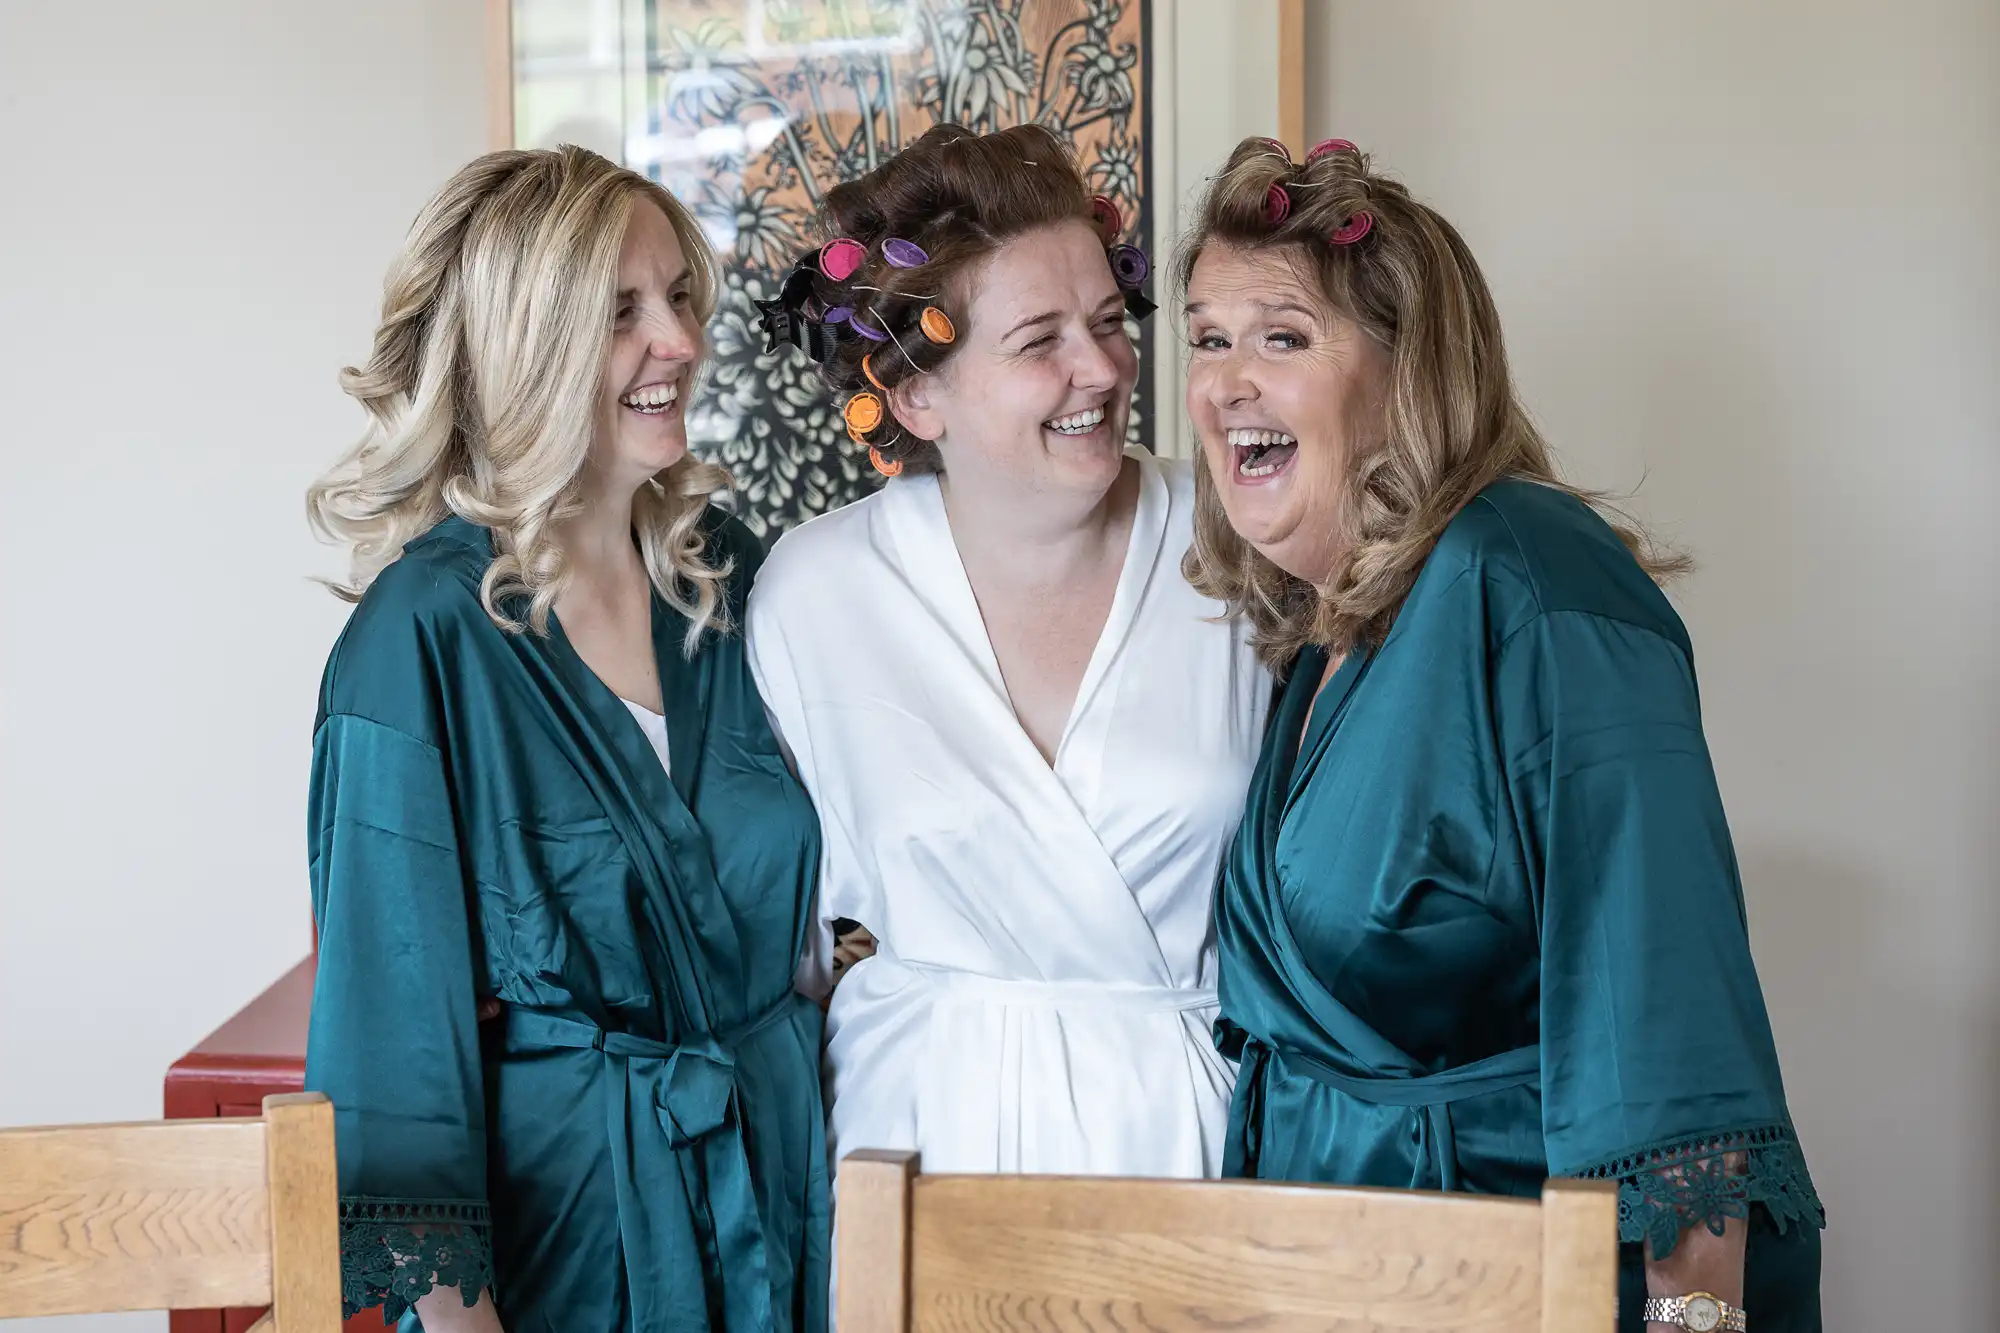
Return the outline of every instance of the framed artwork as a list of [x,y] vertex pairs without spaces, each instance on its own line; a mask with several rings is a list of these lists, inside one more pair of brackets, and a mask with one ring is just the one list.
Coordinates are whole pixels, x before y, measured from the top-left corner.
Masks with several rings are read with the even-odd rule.
[[[691,447],[734,472],[738,513],[765,538],[870,492],[880,480],[845,434],[833,401],[806,360],[787,347],[765,356],[753,302],[772,297],[797,254],[813,243],[815,208],[829,186],[865,173],[938,122],[956,122],[983,132],[1031,121],[1049,126],[1069,143],[1093,190],[1113,198],[1127,222],[1127,241],[1155,250],[1153,0],[490,0],[491,39],[506,81],[494,91],[494,135],[525,148],[577,142],[658,180],[693,209],[722,259],[723,293],[709,331],[710,359],[688,417]],[[1133,329],[1142,361],[1131,441],[1150,448],[1158,317]]]

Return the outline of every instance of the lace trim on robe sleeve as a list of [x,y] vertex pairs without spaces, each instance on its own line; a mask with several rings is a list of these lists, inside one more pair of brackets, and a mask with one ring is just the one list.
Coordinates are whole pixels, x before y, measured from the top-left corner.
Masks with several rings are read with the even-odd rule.
[[[1619,1184],[1619,1237],[1622,1242],[1648,1241],[1652,1258],[1662,1261],[1673,1252],[1685,1230],[1699,1224],[1720,1236],[1728,1218],[1747,1219],[1752,1203],[1764,1206],[1781,1231],[1798,1222],[1824,1228],[1825,1215],[1791,1126],[1774,1124],[1658,1144],[1576,1172],[1584,1179],[1616,1179]],[[1740,1154],[1740,1165],[1725,1160]]]
[[493,1287],[489,1209],[485,1203],[400,1200],[350,1197],[340,1200],[340,1223],[343,1319],[377,1306],[383,1307],[385,1325],[394,1325],[410,1307],[436,1287],[457,1287],[467,1307],[476,1305],[480,1291]]

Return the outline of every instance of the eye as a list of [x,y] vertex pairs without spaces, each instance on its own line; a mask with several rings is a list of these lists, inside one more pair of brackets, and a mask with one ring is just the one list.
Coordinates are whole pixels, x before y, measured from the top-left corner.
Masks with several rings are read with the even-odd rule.
[[691,302],[691,293],[683,288],[674,292],[670,299],[670,304],[673,309],[678,310],[685,309]]
[[1125,327],[1122,315],[1118,314],[1109,314],[1098,321],[1097,330],[1100,337],[1123,332]]
[[1051,333],[1037,337],[1023,346],[1022,351],[1027,352],[1045,351],[1053,347],[1058,340],[1057,335]]
[[622,327],[630,324],[636,316],[637,308],[633,303],[623,303],[618,306],[614,319],[614,325]]
[[1220,333],[1207,332],[1192,336],[1189,340],[1189,346],[1195,349],[1214,351],[1226,349],[1228,345],[1227,341]]
[[1266,334],[1266,342],[1283,350],[1297,350],[1307,345],[1303,336],[1289,330],[1277,329]]

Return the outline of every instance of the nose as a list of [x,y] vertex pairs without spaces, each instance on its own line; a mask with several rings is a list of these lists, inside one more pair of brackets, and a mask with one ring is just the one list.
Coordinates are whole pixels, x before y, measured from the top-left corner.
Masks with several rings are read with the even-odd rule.
[[700,347],[700,332],[689,315],[658,319],[650,333],[648,353],[653,359],[673,363],[682,363],[694,360]]
[[1087,337],[1080,340],[1078,353],[1072,364],[1072,385],[1083,392],[1105,391],[1115,387],[1119,378],[1119,367],[1095,337]]
[[1255,401],[1260,395],[1250,371],[1249,359],[1233,348],[1229,353],[1211,363],[1212,371],[1202,389],[1211,405],[1218,409],[1238,408]]

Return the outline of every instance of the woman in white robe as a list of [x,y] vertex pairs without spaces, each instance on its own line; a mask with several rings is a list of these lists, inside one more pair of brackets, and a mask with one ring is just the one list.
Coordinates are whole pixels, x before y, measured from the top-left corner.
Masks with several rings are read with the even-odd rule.
[[[806,524],[780,540],[761,572],[748,609],[748,650],[764,699],[823,820],[820,933],[803,975],[809,989],[829,986],[833,920],[855,919],[875,935],[876,953],[846,971],[830,1000],[826,1062],[834,1158],[860,1148],[916,1148],[926,1170],[1200,1177],[1219,1173],[1233,1072],[1211,1041],[1216,1008],[1211,895],[1259,747],[1270,686],[1242,628],[1180,577],[1194,503],[1189,467],[1122,448],[1136,362],[1123,322],[1129,297],[1120,290],[1076,172],[1047,132],[1026,128],[983,137],[937,130],[879,171],[828,195],[830,225],[866,251],[860,267],[814,260],[809,312],[843,304],[888,340],[812,330],[830,379],[887,411],[848,410],[848,421],[893,478],[879,494]],[[925,260],[912,268],[885,259],[884,240],[910,241]],[[926,304],[956,325],[950,343],[924,337]]]

